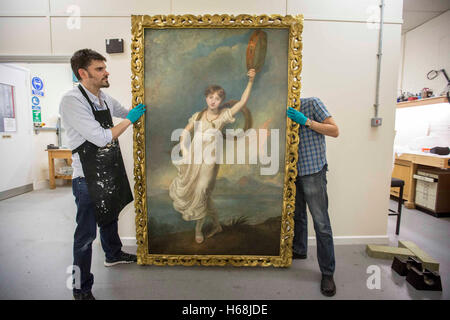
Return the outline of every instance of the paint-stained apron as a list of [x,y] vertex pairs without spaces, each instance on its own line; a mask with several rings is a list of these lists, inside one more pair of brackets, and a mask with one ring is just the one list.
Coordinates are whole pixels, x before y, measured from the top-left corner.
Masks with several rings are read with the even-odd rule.
[[[95,206],[95,215],[96,221],[99,226],[107,225],[117,219],[122,209],[133,200],[132,193],[126,173],[118,140],[114,140],[109,144],[104,147],[99,147],[86,140],[84,143],[72,151],[72,154],[78,153],[80,158],[90,197]],[[105,100],[106,110],[95,110],[94,106],[82,86],[80,84],[78,88],[86,99],[91,107],[95,120],[99,122],[102,128],[107,129],[114,127],[110,111]]]

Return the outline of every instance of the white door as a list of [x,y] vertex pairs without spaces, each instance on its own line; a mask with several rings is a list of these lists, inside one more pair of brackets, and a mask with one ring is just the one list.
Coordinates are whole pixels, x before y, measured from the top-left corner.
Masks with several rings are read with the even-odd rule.
[[[32,148],[32,141],[33,127],[31,106],[30,81],[30,74],[29,70],[10,64],[0,64],[0,83],[4,90],[0,92],[0,103],[4,104],[10,98],[5,96],[5,87],[7,92],[13,91],[13,99],[15,122],[8,117],[6,133],[4,123],[0,135],[0,196],[4,195],[13,190],[32,190],[33,179],[32,172],[33,157]],[[4,116],[1,121],[5,121]]]

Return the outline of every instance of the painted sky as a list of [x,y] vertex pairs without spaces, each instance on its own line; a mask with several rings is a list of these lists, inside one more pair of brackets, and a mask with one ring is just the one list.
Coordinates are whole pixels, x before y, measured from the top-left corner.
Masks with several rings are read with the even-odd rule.
[[[170,159],[171,150],[174,143],[169,140],[173,130],[185,127],[190,117],[196,112],[205,108],[204,89],[210,85],[215,84],[222,86],[226,92],[226,100],[234,99],[239,100],[248,82],[246,63],[246,51],[249,39],[254,29],[167,29],[161,30],[145,29],[145,104],[149,106],[146,116],[146,150],[148,186],[151,189],[166,189],[177,172]],[[263,180],[282,185],[284,173],[285,124],[285,112],[287,100],[288,58],[288,29],[263,29],[267,35],[267,52],[264,66],[256,76],[252,92],[246,107],[251,111],[253,119],[253,128],[280,129],[280,175],[259,177],[259,165],[221,165],[219,176],[224,176],[232,181],[236,181],[243,176],[250,175]],[[238,114],[238,123],[243,123],[242,114]]]

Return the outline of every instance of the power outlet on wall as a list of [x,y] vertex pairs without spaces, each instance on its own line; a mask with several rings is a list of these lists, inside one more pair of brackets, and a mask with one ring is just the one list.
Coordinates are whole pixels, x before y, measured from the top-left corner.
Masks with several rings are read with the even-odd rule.
[[372,118],[371,121],[371,126],[374,127],[381,126],[382,122],[382,118]]

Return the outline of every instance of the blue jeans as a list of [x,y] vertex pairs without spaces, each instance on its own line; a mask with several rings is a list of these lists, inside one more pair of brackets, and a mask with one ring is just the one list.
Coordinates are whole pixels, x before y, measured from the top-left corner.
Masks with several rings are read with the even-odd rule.
[[331,226],[328,211],[327,179],[326,178],[327,164],[322,170],[314,174],[303,176],[298,176],[296,180],[296,202],[294,220],[294,229],[293,252],[300,254],[307,254],[307,244],[308,235],[306,206],[307,204],[314,223],[314,228],[316,235],[318,264],[323,275],[333,275],[335,270],[335,263],[334,246]]
[[[80,282],[81,288],[74,288],[74,292],[89,292],[94,282],[94,276],[90,271],[91,267],[92,253],[92,243],[96,237],[97,226],[95,218],[95,207],[89,195],[87,185],[85,178],[75,178],[72,182],[73,193],[77,207],[77,214],[76,218],[77,226],[74,235],[73,257],[74,255],[73,265],[79,267],[80,271]],[[117,220],[106,226],[100,228],[101,243],[107,259],[111,259],[117,256],[121,252],[122,244],[118,232]],[[75,269],[73,272],[77,272]]]

